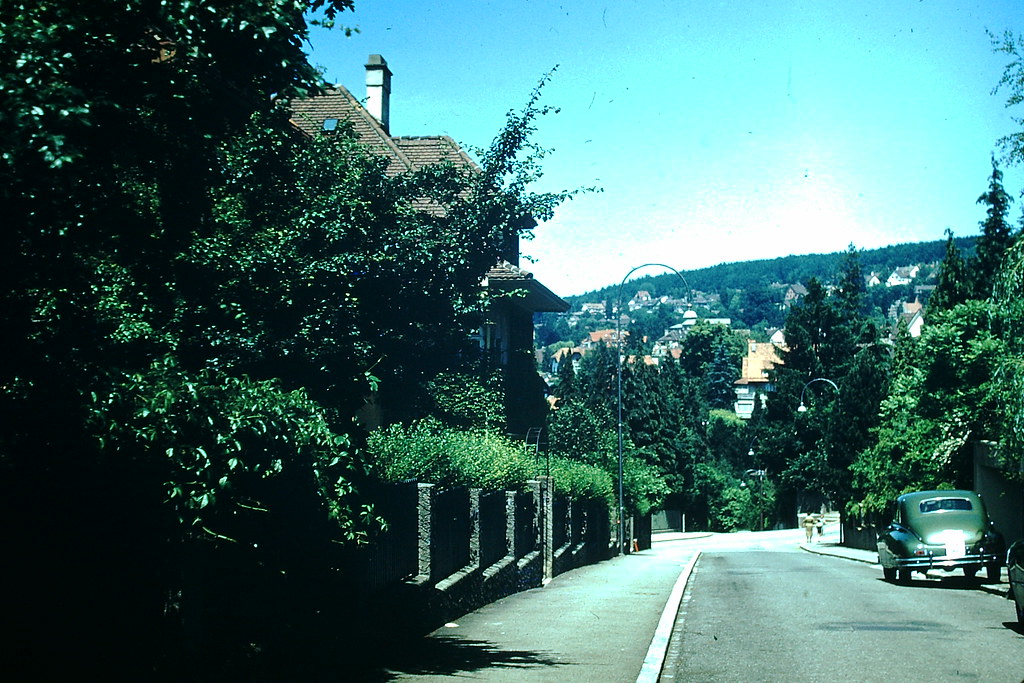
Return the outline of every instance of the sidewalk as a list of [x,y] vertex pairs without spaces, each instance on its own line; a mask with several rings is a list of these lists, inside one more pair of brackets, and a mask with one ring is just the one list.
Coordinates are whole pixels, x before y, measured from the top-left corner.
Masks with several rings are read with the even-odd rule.
[[418,681],[484,680],[489,681],[635,681],[640,674],[666,605],[681,573],[685,571],[698,550],[690,544],[656,543],[652,549],[621,556],[562,574],[545,586],[515,594],[462,617],[429,635],[412,650],[396,654],[381,680]]
[[878,560],[877,552],[841,546],[836,542],[827,541],[823,542],[800,543],[801,549],[815,554],[832,556],[872,564],[877,564]]

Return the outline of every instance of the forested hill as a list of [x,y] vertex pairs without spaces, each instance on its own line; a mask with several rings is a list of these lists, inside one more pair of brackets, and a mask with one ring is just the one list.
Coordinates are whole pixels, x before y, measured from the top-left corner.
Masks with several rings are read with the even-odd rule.
[[[831,281],[835,275],[844,252],[835,252],[827,254],[792,255],[778,258],[742,262],[724,263],[706,268],[682,272],[691,289],[704,292],[743,291],[759,290],[774,283],[791,284],[804,283],[813,276],[826,283]],[[943,259],[946,240],[901,244],[870,250],[858,250],[862,270],[864,274],[877,273],[883,281],[897,267],[913,265],[936,264]],[[686,297],[683,286],[678,277],[671,273],[656,274],[656,268],[651,268],[652,274],[630,281],[623,290],[623,297],[629,299],[640,289],[649,290],[653,296]],[[580,295],[563,297],[575,307],[581,302],[611,300],[617,296],[618,282],[606,287]],[[965,257],[974,253],[975,236],[954,239],[957,245]]]

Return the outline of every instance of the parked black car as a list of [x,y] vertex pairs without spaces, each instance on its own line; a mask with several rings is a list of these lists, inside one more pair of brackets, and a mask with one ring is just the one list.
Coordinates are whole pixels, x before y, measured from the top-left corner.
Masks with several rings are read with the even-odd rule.
[[898,577],[901,582],[909,580],[912,571],[926,572],[933,568],[949,571],[960,568],[967,577],[973,577],[984,567],[988,581],[999,581],[1005,550],[1004,538],[994,527],[988,516],[980,496],[975,492],[963,490],[936,490],[904,494],[895,500],[892,524],[880,531],[877,545],[879,560],[885,578],[891,581]]
[[1024,540],[1020,540],[1011,545],[1006,558],[1007,573],[1010,586],[1008,597],[1014,600],[1018,622],[1024,625]]

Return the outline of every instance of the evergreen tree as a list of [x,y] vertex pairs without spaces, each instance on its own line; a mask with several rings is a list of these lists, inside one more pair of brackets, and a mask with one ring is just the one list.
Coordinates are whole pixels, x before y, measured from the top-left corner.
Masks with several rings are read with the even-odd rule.
[[975,255],[970,262],[971,290],[973,298],[988,299],[991,295],[995,276],[1002,264],[1006,252],[1014,241],[1013,230],[1008,221],[1009,207],[1013,199],[1005,191],[1002,184],[1003,174],[993,156],[992,161],[992,170],[987,191],[978,198],[977,203],[987,205],[985,220],[980,222],[982,233],[977,242]]
[[[866,289],[860,259],[860,254],[854,245],[850,244],[840,261],[838,283],[835,294],[839,309],[840,319],[848,321],[855,327],[864,320],[864,305]],[[856,329],[853,334],[859,337],[862,330]]]
[[719,338],[714,345],[713,356],[708,368],[705,381],[707,401],[710,408],[715,409],[727,409],[732,407],[735,397],[733,386],[739,375],[740,369],[725,342]]
[[578,391],[574,361],[571,347],[564,349],[565,352],[558,364],[557,383],[553,392],[555,396],[564,401],[572,398],[576,395]]
[[954,240],[952,230],[946,229],[947,238],[945,254],[940,267],[936,288],[928,298],[928,313],[947,311],[968,298],[969,286],[966,264],[961,253]]

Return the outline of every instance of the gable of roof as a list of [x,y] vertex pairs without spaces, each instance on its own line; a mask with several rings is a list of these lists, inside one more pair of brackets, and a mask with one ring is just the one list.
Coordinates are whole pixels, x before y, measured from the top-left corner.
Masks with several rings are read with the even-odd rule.
[[339,125],[350,126],[358,142],[371,153],[389,158],[387,173],[392,176],[414,171],[430,165],[451,163],[459,167],[479,171],[478,167],[453,139],[446,135],[426,136],[392,137],[383,127],[344,86],[338,85],[315,97],[293,100],[290,104],[292,114],[291,121],[301,132],[312,137],[326,131],[325,122],[334,121]]

